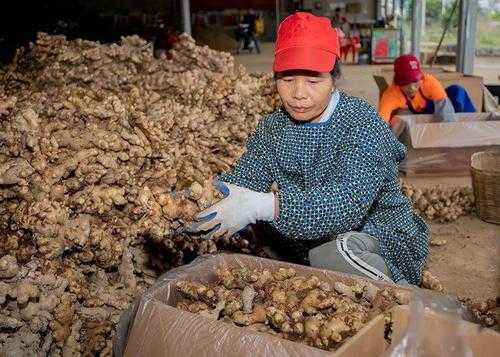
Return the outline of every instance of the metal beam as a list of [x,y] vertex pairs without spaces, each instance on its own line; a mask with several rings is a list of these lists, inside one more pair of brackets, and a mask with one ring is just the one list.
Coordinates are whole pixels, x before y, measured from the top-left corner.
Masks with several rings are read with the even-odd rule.
[[475,55],[475,42],[477,18],[477,0],[461,0],[460,4],[458,36],[457,56],[456,65],[457,71],[466,74],[473,74],[474,61]]
[[188,33],[186,34],[191,34],[191,19],[190,4],[190,0],[181,0],[182,17],[183,23],[183,32]]
[[420,46],[422,29],[423,13],[423,4],[422,4],[424,0],[412,0],[412,10],[411,43],[411,51],[418,59],[420,56]]

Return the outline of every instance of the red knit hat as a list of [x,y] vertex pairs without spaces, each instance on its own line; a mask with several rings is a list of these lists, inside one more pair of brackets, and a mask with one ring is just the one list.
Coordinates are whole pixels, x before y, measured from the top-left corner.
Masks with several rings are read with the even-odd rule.
[[331,25],[330,18],[316,16],[310,13],[304,12],[296,12],[283,20],[279,25],[275,47],[275,56],[273,66],[273,71],[278,72],[296,69],[308,70],[320,72],[330,72],[334,67],[336,61],[339,56],[339,41],[337,31]]
[[411,54],[406,54],[397,58],[394,63],[394,81],[396,85],[401,86],[407,85],[418,81],[422,79],[423,74],[419,60],[415,56]]

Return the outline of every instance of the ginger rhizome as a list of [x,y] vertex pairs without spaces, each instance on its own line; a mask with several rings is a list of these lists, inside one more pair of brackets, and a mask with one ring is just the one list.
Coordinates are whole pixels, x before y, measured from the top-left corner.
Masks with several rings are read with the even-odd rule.
[[351,285],[337,281],[332,287],[328,282],[322,281],[316,276],[298,276],[293,268],[280,268],[275,270],[259,269],[252,270],[243,268],[220,268],[217,272],[217,281],[213,283],[206,283],[195,281],[178,281],[175,286],[183,298],[175,306],[180,309],[257,331],[327,350],[335,350],[348,338],[354,335],[370,320],[379,314],[387,312],[396,305],[409,303],[407,291],[388,288],[380,288],[362,279]]

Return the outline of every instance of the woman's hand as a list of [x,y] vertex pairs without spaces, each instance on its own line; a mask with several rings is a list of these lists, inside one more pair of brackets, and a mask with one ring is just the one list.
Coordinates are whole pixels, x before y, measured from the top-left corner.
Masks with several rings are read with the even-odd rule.
[[270,221],[275,218],[276,208],[275,196],[272,192],[268,193],[257,192],[231,184],[220,181],[215,181],[216,188],[224,194],[225,198],[216,204],[208,208],[197,215],[189,230],[192,232],[207,232],[204,238],[208,239],[225,235],[231,236],[244,229],[250,224],[254,224],[258,221]]

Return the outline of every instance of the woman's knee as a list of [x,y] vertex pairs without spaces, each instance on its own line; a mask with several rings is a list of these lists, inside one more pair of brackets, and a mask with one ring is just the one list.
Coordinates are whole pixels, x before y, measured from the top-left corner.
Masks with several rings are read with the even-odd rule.
[[370,278],[389,282],[393,282],[391,273],[384,259],[380,255],[378,239],[362,232],[348,232],[337,237],[336,239],[309,250],[308,255],[309,261],[311,266],[351,274],[364,276]]
[[380,254],[378,239],[367,234],[362,232],[348,232],[341,235],[339,235],[337,239],[340,240],[341,245],[350,251],[358,255],[366,253],[371,253]]

